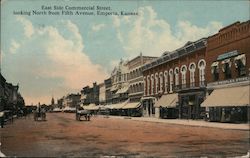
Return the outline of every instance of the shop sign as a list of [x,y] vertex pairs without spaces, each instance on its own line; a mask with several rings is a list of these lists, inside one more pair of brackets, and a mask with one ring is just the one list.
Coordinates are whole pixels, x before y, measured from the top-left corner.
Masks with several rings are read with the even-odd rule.
[[221,60],[235,56],[239,54],[237,50],[236,50],[222,54],[217,57],[217,60]]
[[232,79],[220,81],[215,82],[211,83],[208,84],[208,86],[222,85],[227,84],[235,83],[240,82],[249,81],[250,79],[250,77],[242,77],[240,78]]

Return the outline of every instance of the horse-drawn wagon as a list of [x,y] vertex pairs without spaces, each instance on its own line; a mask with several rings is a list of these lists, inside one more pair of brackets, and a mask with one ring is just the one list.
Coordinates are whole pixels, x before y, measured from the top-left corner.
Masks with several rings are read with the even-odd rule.
[[37,121],[39,120],[44,121],[46,120],[46,112],[44,108],[38,107],[34,112],[34,120]]
[[84,117],[86,121],[90,121],[91,114],[89,110],[86,110],[82,108],[80,108],[76,110],[76,120],[79,121],[80,121],[82,116]]

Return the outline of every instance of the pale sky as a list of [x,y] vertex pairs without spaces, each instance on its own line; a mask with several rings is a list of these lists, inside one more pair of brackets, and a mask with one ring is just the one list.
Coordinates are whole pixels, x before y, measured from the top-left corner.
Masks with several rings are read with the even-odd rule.
[[[214,34],[221,28],[237,21],[245,21],[249,20],[249,1],[245,0],[237,1],[200,0],[188,1],[171,1],[155,0],[121,1],[117,0],[111,1],[103,0],[88,1],[80,0],[1,0],[1,54],[2,58],[1,65],[1,72],[8,82],[15,84],[19,83],[21,89],[19,89],[25,100],[26,104],[50,103],[52,95],[57,99],[71,92],[76,93],[80,91],[85,85],[92,85],[93,81],[101,82],[109,76],[111,71],[120,59],[131,59],[140,54],[152,56],[160,56],[165,51],[170,51],[178,48],[182,46],[188,41],[194,41],[207,36]],[[24,11],[41,10],[42,5],[49,6],[106,6],[117,12],[123,11],[138,12],[139,16],[118,16],[54,15],[13,15],[13,11]]]

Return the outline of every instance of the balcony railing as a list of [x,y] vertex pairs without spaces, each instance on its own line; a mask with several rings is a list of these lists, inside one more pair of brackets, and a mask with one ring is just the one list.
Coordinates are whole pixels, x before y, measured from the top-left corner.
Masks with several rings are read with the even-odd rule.
[[206,81],[200,81],[198,82],[194,82],[187,84],[174,85],[173,88],[174,91],[184,90],[187,89],[198,88],[202,88],[206,87],[207,84]]

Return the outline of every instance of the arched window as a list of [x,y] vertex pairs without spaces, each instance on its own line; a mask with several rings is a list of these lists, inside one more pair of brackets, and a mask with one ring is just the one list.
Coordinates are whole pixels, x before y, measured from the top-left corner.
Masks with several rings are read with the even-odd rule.
[[148,74],[147,79],[147,95],[150,95],[150,76]]
[[158,79],[158,73],[155,73],[155,94],[158,94],[158,82],[159,84]]
[[165,93],[168,93],[168,71],[165,71],[164,74],[164,89]]
[[163,72],[160,72],[159,76],[160,82],[160,91],[162,94],[163,90]]
[[148,95],[147,94],[146,83],[146,77],[143,78],[144,83],[143,81],[143,87],[144,89],[143,88],[144,92],[144,96]]
[[200,86],[205,86],[205,71],[206,63],[204,59],[202,59],[198,62],[199,74],[199,80]]
[[240,54],[242,55],[239,55],[236,57],[234,59],[235,68],[237,69],[238,77],[245,76],[246,76],[246,69],[247,71],[246,64],[246,58],[245,54]]
[[186,65],[182,65],[181,70],[181,79],[182,83],[180,84],[182,84],[182,88],[186,88],[186,78],[187,66]]
[[222,66],[222,70],[224,74],[224,78],[227,79],[228,79],[232,78],[231,69],[231,67],[232,63],[230,59],[226,59],[221,62]]
[[194,62],[192,64],[191,62],[189,66],[190,76],[190,87],[195,87],[195,72],[196,66]]
[[170,69],[169,72],[169,79],[170,77],[169,81],[170,79],[169,92],[172,93],[173,91],[173,83],[174,85],[173,76],[173,69]]
[[154,93],[154,74],[152,74],[151,77],[151,95],[155,94]]
[[179,84],[179,69],[177,66],[174,70],[175,80],[175,88],[178,88]]

